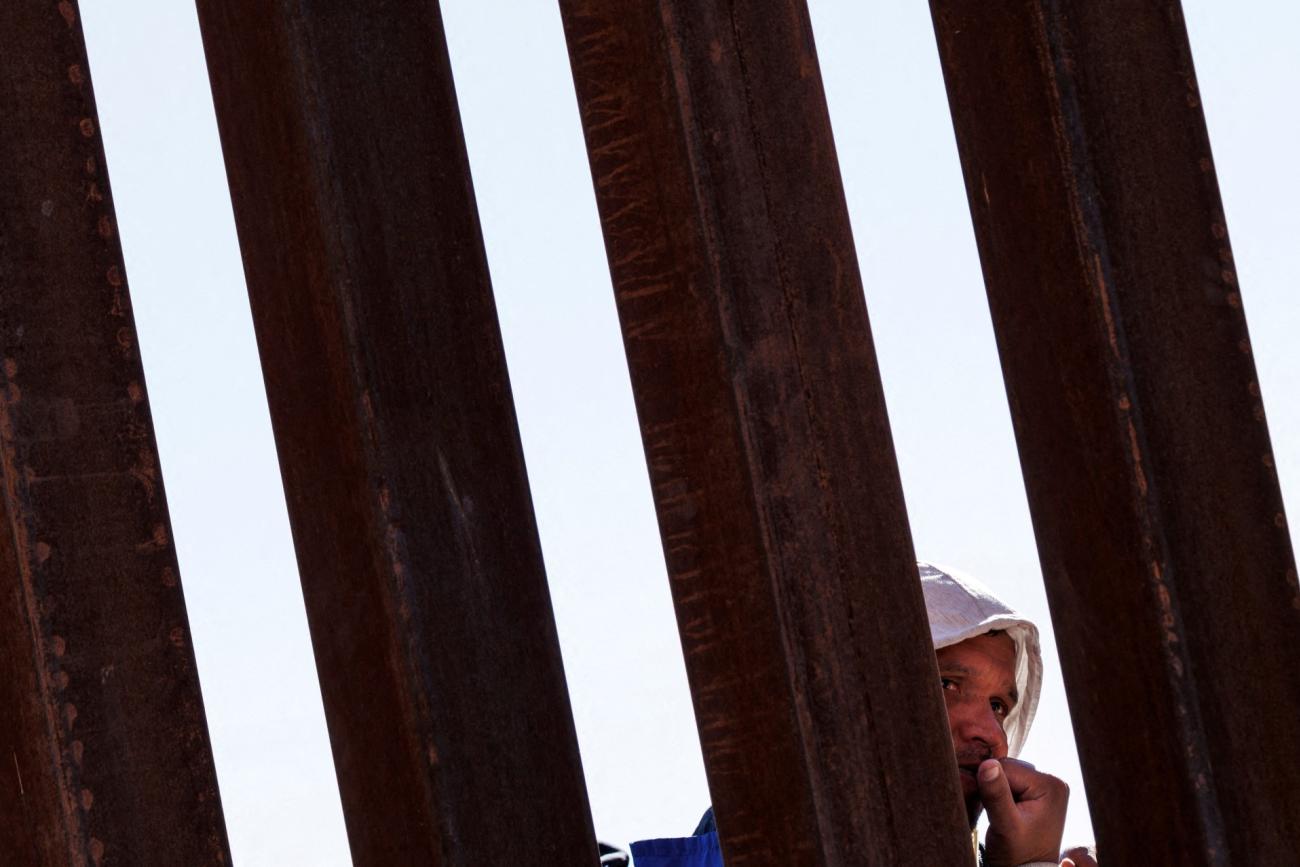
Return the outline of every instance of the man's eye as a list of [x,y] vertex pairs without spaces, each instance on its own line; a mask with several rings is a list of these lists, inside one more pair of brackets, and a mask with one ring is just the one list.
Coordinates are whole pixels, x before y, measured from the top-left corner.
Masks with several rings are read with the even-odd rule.
[[957,686],[956,682],[950,678],[941,677],[941,688],[944,690],[955,690]]
[[1009,709],[1006,704],[999,700],[993,699],[991,702],[991,706],[993,710],[998,716],[1003,717],[1007,716]]

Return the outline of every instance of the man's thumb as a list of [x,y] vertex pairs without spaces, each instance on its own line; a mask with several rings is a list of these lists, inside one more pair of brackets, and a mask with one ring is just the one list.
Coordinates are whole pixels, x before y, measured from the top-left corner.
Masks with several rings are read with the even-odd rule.
[[1009,783],[1001,765],[997,760],[986,760],[978,767],[977,778],[981,801],[988,813],[990,824],[993,829],[1006,831],[1015,826],[1019,820]]

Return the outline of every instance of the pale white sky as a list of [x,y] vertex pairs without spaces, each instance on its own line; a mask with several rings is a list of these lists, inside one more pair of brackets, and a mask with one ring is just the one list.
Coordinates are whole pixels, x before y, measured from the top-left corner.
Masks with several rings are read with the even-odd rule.
[[[164,0],[82,0],[81,7],[180,562],[233,854],[238,865],[346,865],[349,861],[193,8]],[[444,0],[443,8],[533,493],[598,834],[615,842],[688,833],[708,800],[557,10],[553,0]],[[924,2],[811,0],[810,4],[918,555],[974,573],[1039,623],[1046,637],[1047,687],[1024,757],[1072,783],[1068,841],[1091,836],[928,12]],[[1284,493],[1295,492],[1300,472],[1300,305],[1295,304],[1300,168],[1292,156],[1300,127],[1293,105],[1300,63],[1288,39],[1300,23],[1298,6],[1264,0],[1186,0],[1186,11]]]

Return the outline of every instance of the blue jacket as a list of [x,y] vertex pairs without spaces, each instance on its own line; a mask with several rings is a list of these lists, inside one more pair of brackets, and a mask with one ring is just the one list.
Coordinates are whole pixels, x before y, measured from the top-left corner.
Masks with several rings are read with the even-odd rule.
[[[670,838],[642,841],[630,844],[635,867],[724,867],[712,808],[708,809],[700,821],[692,837]],[[984,862],[984,848],[981,844],[978,848],[978,861],[981,866]]]
[[657,839],[635,842],[631,846],[635,867],[724,867],[712,808],[704,814],[692,837]]

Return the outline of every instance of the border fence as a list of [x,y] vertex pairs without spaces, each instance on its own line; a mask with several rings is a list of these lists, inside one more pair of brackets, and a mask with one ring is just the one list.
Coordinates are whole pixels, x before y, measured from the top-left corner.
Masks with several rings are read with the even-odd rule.
[[[972,854],[805,0],[559,0],[709,784],[728,865],[959,865]],[[198,0],[198,10],[352,858],[357,865],[597,864],[596,847],[442,27],[435,0]],[[935,28],[1099,850],[1109,864],[1294,864],[1300,839],[1300,591],[1185,28],[1178,0],[931,0]],[[220,865],[230,861],[80,23],[72,0],[15,0],[0,6],[0,863],[28,865]]]

